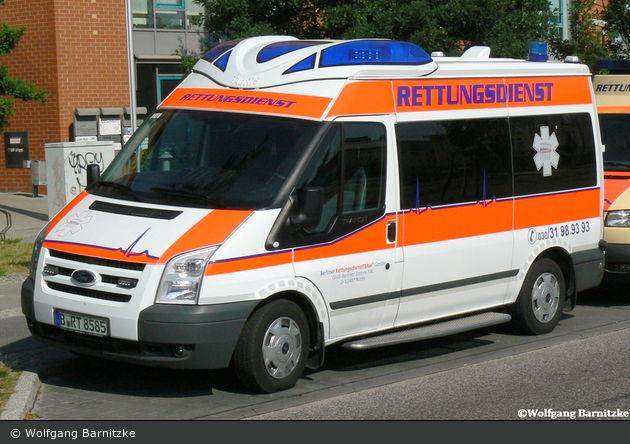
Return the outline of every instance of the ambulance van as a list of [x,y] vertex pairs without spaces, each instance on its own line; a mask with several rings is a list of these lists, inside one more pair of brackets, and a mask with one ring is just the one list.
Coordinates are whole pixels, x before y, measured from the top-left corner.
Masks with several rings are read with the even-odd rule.
[[143,124],[103,173],[92,171],[89,187],[51,220],[36,240],[30,276],[23,284],[22,308],[34,338],[79,354],[162,367],[196,369],[231,368],[243,385],[256,392],[272,392],[293,387],[306,369],[322,366],[325,348],[336,343],[348,352],[444,335],[509,322],[527,335],[552,332],[564,313],[574,307],[578,292],[600,285],[604,266],[602,149],[589,69],[582,64],[489,58],[489,47],[474,47],[458,58],[431,56],[413,43],[384,40],[300,40],[279,35],[226,42],[213,48]]
[[604,159],[604,181],[605,185],[604,216],[605,220],[604,237],[607,242],[606,265],[605,279],[624,281],[630,280],[630,60],[620,60],[608,59],[596,61],[596,68],[599,73],[593,76],[595,98],[599,115],[602,141],[605,146]]

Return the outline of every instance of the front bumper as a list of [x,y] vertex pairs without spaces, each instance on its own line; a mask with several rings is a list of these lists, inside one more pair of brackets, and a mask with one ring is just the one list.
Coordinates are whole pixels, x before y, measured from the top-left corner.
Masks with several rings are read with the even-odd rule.
[[575,289],[577,293],[596,287],[601,284],[604,274],[605,267],[608,263],[608,252],[609,246],[605,241],[601,241],[599,248],[571,254],[573,263],[575,279]]
[[246,321],[256,305],[256,301],[252,301],[201,306],[153,305],[140,312],[138,322],[138,342],[108,337],[101,337],[64,330],[53,325],[36,322],[34,303],[34,280],[28,279],[22,284],[21,299],[22,311],[26,318],[29,329],[34,338],[49,345],[66,349],[72,352],[125,362],[152,366],[172,368],[199,369],[225,368],[229,365],[234,348]]
[[611,274],[626,275],[630,275],[630,244],[612,244],[608,243],[606,250],[606,272]]

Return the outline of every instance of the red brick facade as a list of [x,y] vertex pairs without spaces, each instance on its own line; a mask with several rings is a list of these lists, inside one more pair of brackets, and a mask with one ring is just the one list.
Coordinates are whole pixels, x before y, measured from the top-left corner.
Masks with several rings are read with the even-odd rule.
[[[45,143],[72,141],[73,110],[81,108],[129,107],[129,88],[125,0],[5,0],[4,5],[0,4],[0,21],[13,26],[24,25],[27,30],[16,48],[7,56],[0,57],[0,63],[9,69],[10,75],[33,83],[49,92],[48,100],[43,104],[17,100],[15,107],[16,115],[10,119],[10,126],[5,131],[28,131],[30,160],[45,160]],[[0,157],[0,192],[32,192],[31,170],[27,168],[6,168],[4,140],[2,135]],[[38,190],[45,194],[45,187]]]

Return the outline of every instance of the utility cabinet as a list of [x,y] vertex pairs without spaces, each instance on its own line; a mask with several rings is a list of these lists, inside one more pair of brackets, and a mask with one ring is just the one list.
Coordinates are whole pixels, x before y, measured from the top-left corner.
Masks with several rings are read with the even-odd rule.
[[62,142],[45,144],[46,172],[48,199],[49,220],[53,218],[58,212],[82,192],[86,188],[87,170],[87,165],[97,164],[101,172],[113,161],[115,154],[113,141],[87,141],[85,142]]

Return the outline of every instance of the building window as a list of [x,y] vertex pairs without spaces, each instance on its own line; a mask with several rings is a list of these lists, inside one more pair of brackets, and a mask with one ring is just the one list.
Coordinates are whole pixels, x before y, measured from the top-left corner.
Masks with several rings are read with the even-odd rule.
[[153,0],[133,0],[132,6],[133,20],[133,26],[136,28],[154,28],[154,15]]
[[194,26],[191,22],[191,18],[203,13],[204,7],[191,0],[133,0],[132,6],[133,18],[133,25],[135,28],[156,29],[180,29],[199,30],[199,26]]
[[563,39],[567,39],[569,37],[566,33],[566,17],[565,12],[566,4],[566,0],[550,0],[550,7],[556,29],[559,36]]

